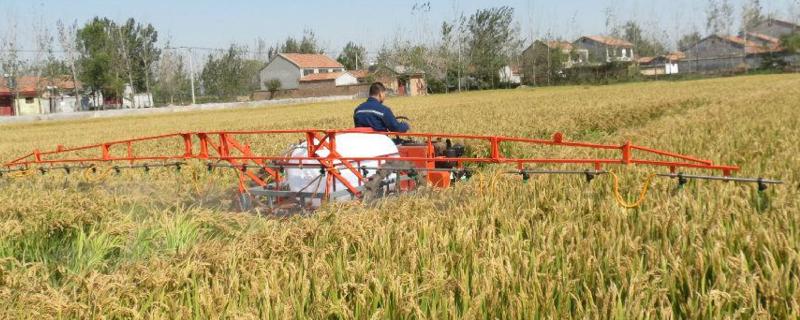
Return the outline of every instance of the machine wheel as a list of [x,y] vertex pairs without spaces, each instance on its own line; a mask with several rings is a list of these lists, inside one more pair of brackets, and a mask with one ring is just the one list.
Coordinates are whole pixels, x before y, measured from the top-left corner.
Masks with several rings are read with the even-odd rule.
[[413,163],[406,161],[388,161],[380,167],[374,175],[370,176],[364,186],[364,190],[362,193],[362,200],[366,203],[370,203],[382,198],[387,194],[385,186],[386,186],[386,179],[394,173],[410,170],[415,168]]

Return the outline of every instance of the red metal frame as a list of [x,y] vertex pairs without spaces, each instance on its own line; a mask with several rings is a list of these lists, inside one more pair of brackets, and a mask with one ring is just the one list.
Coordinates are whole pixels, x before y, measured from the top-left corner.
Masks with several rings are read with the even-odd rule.
[[[305,129],[301,130],[271,130],[188,132],[166,134],[69,148],[59,145],[55,150],[42,152],[37,150],[2,165],[9,169],[28,168],[32,166],[52,166],[58,164],[89,164],[109,162],[127,162],[131,164],[150,161],[174,161],[194,159],[227,163],[234,167],[258,166],[274,181],[282,181],[281,172],[268,166],[268,162],[281,163],[304,161],[313,161],[303,166],[318,166],[327,173],[327,186],[331,186],[334,180],[345,186],[355,195],[359,195],[359,191],[341,175],[340,169],[350,171],[358,178],[360,186],[366,179],[357,168],[362,161],[370,161],[455,162],[460,169],[467,163],[511,164],[522,170],[526,164],[581,164],[592,165],[596,171],[607,165],[642,165],[666,167],[674,174],[679,168],[699,169],[722,172],[725,177],[740,169],[735,165],[715,165],[712,161],[675,153],[634,145],[629,141],[621,145],[614,145],[566,141],[561,133],[556,133],[550,140],[511,137],[458,134],[368,132],[356,129],[336,130]],[[336,135],[355,132],[412,138],[424,141],[427,146],[427,157],[382,156],[378,157],[342,157],[336,150]],[[529,145],[571,147],[619,152],[619,156],[614,158],[571,159],[567,158],[505,158],[500,151],[502,143],[515,143]],[[249,146],[238,141],[236,136],[271,136],[288,134],[303,135],[308,152],[307,157],[293,157],[255,154]],[[482,141],[489,144],[489,157],[458,158],[435,157],[434,144],[439,139],[454,139],[468,141]],[[184,145],[175,155],[142,155],[134,152],[134,144],[165,141],[179,137]],[[268,182],[250,169],[245,167],[239,173],[239,191],[244,192],[248,180],[259,186],[267,186]],[[69,157],[70,153],[75,153],[80,151],[96,151],[97,157]],[[669,159],[665,160],[638,158],[634,156],[638,152]],[[111,152],[125,147],[125,156],[113,156]],[[324,149],[330,152],[326,157],[317,156],[317,152]],[[326,187],[326,195],[331,190]]]

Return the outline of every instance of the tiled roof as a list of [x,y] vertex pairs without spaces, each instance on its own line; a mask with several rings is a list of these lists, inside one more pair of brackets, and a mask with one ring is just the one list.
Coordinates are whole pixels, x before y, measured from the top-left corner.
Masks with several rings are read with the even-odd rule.
[[649,64],[654,63],[671,62],[675,62],[683,59],[686,57],[684,53],[677,51],[679,52],[674,52],[663,55],[656,56],[652,57],[641,57],[636,61],[640,64],[646,65]]
[[606,36],[596,35],[592,35],[583,37],[606,45],[611,46],[619,47],[632,48],[633,44],[629,42],[624,40]]
[[667,60],[672,61],[677,61],[685,59],[686,57],[685,53],[678,51],[664,55],[666,56],[664,56]]
[[771,52],[783,51],[783,49],[781,46],[781,40],[777,38],[762,34],[752,32],[748,32],[747,35],[749,39],[757,39],[757,41],[761,41],[764,48]]
[[782,49],[779,44],[777,45],[772,45],[768,47],[760,46],[759,44],[749,40],[745,41],[746,40],[742,38],[737,36],[719,36],[721,39],[737,44],[741,46],[745,46],[745,50],[748,54],[752,54],[772,52],[781,51]]
[[760,46],[758,44],[750,40],[746,41],[742,37],[734,36],[730,35],[732,36],[721,36],[722,39],[741,45],[745,45],[745,41],[747,46],[749,47],[751,46],[756,47]]
[[749,38],[750,37],[756,38],[767,42],[778,44],[780,43],[780,39],[766,35],[758,33],[752,32],[748,32],[747,34]]
[[643,64],[648,64],[652,62],[657,57],[640,57],[637,61],[638,63]]
[[342,64],[326,55],[322,54],[309,54],[287,53],[279,54],[300,68],[345,68]]
[[764,22],[761,24],[765,23],[770,24],[779,24],[793,28],[797,28],[796,29],[800,28],[800,25],[790,22],[773,18],[769,18],[771,19],[768,19]]
[[334,72],[332,73],[321,73],[311,74],[304,76],[300,79],[301,82],[320,81],[325,81],[334,80],[348,72]]
[[367,70],[350,70],[352,71],[347,71],[355,77],[359,79],[365,78],[369,75],[369,71]]
[[554,49],[557,48],[564,50],[573,50],[573,46],[570,42],[553,40],[545,42],[548,48]]
[[[71,90],[75,88],[75,83],[67,77],[62,77],[51,79],[41,77],[27,76],[16,77],[16,92],[23,93],[34,93],[38,91],[46,90],[47,86],[54,86],[61,90]],[[0,94],[11,94],[13,90],[8,87],[6,79],[4,77],[0,77]]]

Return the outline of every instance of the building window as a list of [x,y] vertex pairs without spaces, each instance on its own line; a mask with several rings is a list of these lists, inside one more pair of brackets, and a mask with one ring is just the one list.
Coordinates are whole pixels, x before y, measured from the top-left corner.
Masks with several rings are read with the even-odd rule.
[[303,71],[303,75],[306,76],[310,74],[313,74],[314,73],[314,69],[304,69]]
[[328,73],[329,71],[329,69],[319,69],[319,73]]
[[32,97],[26,97],[25,99],[25,103],[28,104],[33,104],[34,102],[34,98]]

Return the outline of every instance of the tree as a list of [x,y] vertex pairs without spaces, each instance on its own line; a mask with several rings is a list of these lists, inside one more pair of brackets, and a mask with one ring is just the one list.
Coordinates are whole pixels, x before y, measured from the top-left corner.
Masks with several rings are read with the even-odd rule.
[[261,61],[267,64],[271,60],[272,56],[272,52],[273,48],[267,46],[267,42],[263,38],[259,37],[255,41],[255,50],[253,50],[252,59]]
[[267,82],[267,88],[270,93],[270,99],[274,98],[275,93],[281,89],[282,85],[281,81],[278,79],[272,79]]
[[697,43],[702,40],[700,33],[696,31],[692,32],[681,37],[681,38],[677,43],[678,50],[682,51],[686,51]]
[[362,67],[366,64],[366,49],[362,46],[358,45],[353,42],[348,42],[344,49],[337,58],[337,61],[344,65],[347,70],[357,70]]
[[[569,58],[569,54],[565,54],[559,45],[554,45],[548,46],[544,41],[536,41],[532,46],[532,50],[526,51],[526,54],[522,57],[523,63],[523,70],[524,74],[529,75],[526,80],[531,84],[543,84],[550,85],[557,84],[562,78],[564,67]],[[557,40],[551,43],[558,43]]]
[[304,31],[303,37],[300,43],[299,53],[307,53],[311,54],[318,53],[323,53],[323,51],[318,43],[314,31],[309,29]]
[[[453,48],[456,34],[455,33],[455,25],[447,22],[443,22],[441,28],[441,44],[438,51],[442,69],[444,74],[444,89],[445,93],[449,93],[449,85],[453,66],[457,66],[458,60],[454,61],[454,56],[459,54],[459,48]],[[456,73],[455,77],[458,81],[458,76]]]
[[93,91],[91,92],[102,91],[104,95],[109,96],[118,97],[122,89],[122,80],[119,78],[120,74],[119,61],[116,41],[114,41],[111,35],[116,26],[113,21],[106,18],[95,17],[81,28],[77,30],[76,37],[80,54],[80,70],[79,79]]
[[76,101],[76,105],[80,103],[80,90],[78,84],[78,66],[79,54],[77,46],[77,32],[78,28],[76,22],[68,26],[64,24],[62,20],[58,20],[57,24],[59,43],[64,53],[65,62],[69,68],[71,79],[75,85],[74,92]]
[[730,27],[733,23],[733,8],[729,1],[730,0],[708,0],[708,3],[706,11],[707,18],[706,25],[708,33],[715,34],[722,34],[729,35],[731,30]]
[[781,38],[781,46],[791,53],[796,53],[794,54],[800,53],[800,32],[796,32],[785,36]]
[[144,79],[146,92],[151,92],[150,80],[153,76],[154,72],[153,67],[159,60],[162,52],[156,45],[158,38],[158,33],[150,23],[145,26],[138,26],[137,29],[139,55],[141,64],[140,69],[142,73],[141,75]]
[[[33,73],[36,78],[41,78],[45,67],[47,63],[46,59],[53,55],[52,44],[53,39],[49,32],[49,30],[41,18],[33,20],[33,26],[32,24],[33,37],[35,44],[35,52],[30,65],[31,69],[31,73]],[[40,86],[36,85],[37,92]]]
[[646,37],[645,37],[641,28],[635,21],[629,21],[621,27],[623,34],[621,35],[623,39],[634,44],[634,52],[641,56],[655,56],[666,52],[666,47],[655,39]]
[[[4,77],[8,76],[6,85],[13,90],[14,97],[18,97],[18,86],[16,86],[15,80],[19,75],[19,71],[21,68],[21,62],[19,56],[19,50],[17,38],[17,25],[15,20],[11,20],[9,25],[1,36],[0,41],[0,67],[3,72],[2,76]],[[19,112],[16,100],[14,98],[14,114],[18,116]]]
[[292,37],[287,37],[284,43],[279,46],[277,50],[278,53],[296,53],[311,54],[324,53],[317,41],[315,34],[312,30],[306,29],[302,38],[299,42],[298,40]]
[[754,29],[756,27],[766,19],[765,15],[763,13],[763,8],[760,0],[748,0],[743,4],[742,11],[742,26],[745,31]]
[[[157,88],[156,93],[163,101],[167,101],[170,104],[175,104],[175,98],[184,96],[181,94],[188,89],[190,81],[185,66],[183,57],[174,50],[167,50],[165,49],[158,63],[156,80]],[[170,48],[168,42],[164,48]]]
[[228,99],[240,95],[248,94],[259,87],[258,80],[258,74],[263,66],[263,62],[255,60],[245,59],[245,51],[242,47],[235,45],[231,45],[229,49],[219,57],[209,56],[207,61],[201,73],[201,80],[207,94],[215,96],[221,99]]
[[509,62],[510,58],[519,48],[521,42],[517,39],[518,29],[514,25],[514,9],[506,6],[478,10],[465,21],[466,39],[469,50],[470,65],[476,69],[474,75],[482,87],[496,87],[499,83],[499,70]]
[[123,26],[114,28],[113,29],[119,35],[115,39],[117,43],[116,47],[125,64],[125,71],[128,76],[128,83],[131,89],[131,93],[130,100],[133,108],[137,107],[135,98],[137,89],[133,79],[133,65],[131,61],[133,58],[131,54],[132,49],[136,47],[135,27],[133,19],[129,19]]
[[153,64],[159,60],[160,50],[156,47],[157,39],[157,31],[149,24],[144,25],[131,18],[120,25],[107,18],[95,17],[78,30],[76,36],[77,47],[81,56],[79,64],[81,71],[79,78],[94,91],[102,90],[104,94],[114,97],[119,97],[126,83],[130,84],[134,92],[141,92],[150,91],[150,80],[153,74]]
[[288,37],[285,42],[278,50],[279,53],[299,53],[300,51],[300,46],[297,40],[291,37]]
[[385,46],[381,48],[376,59],[376,65],[381,66],[380,73],[387,69],[392,70],[399,66],[405,67],[407,72],[423,72],[429,89],[436,92],[444,91],[442,80],[444,76],[439,68],[438,57],[435,50],[426,46],[405,41],[395,41],[392,47]]

